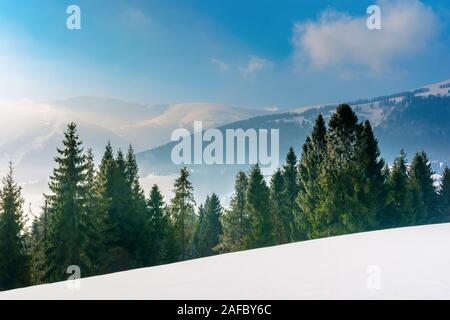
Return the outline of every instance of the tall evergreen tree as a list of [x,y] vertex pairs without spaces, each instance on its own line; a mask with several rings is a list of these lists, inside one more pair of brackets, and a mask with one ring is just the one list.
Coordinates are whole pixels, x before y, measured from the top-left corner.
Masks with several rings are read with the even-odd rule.
[[109,141],[103,155],[100,165],[98,177],[100,187],[104,198],[110,201],[113,195],[114,185],[115,166],[116,166],[115,162],[113,149]]
[[439,204],[440,222],[449,222],[450,220],[450,169],[447,167],[444,168],[440,192],[439,193]]
[[290,225],[285,223],[287,219],[286,220],[284,216],[286,212],[285,208],[284,195],[284,181],[282,173],[279,168],[271,177],[270,186],[270,196],[271,210],[273,225],[274,242],[277,244],[281,244],[289,242],[290,240],[289,236],[291,229],[286,229],[286,225]]
[[414,214],[414,224],[422,224],[438,221],[438,212],[436,204],[437,196],[436,190],[433,184],[432,176],[434,173],[431,168],[431,165],[426,154],[422,151],[415,154],[410,166],[409,173],[410,179],[409,181],[412,193],[412,198]]
[[223,211],[220,201],[217,195],[213,193],[210,197],[208,195],[204,205],[200,205],[198,212],[198,216],[194,238],[194,248],[196,257],[204,257],[213,255],[219,250],[218,245],[223,232],[221,222],[222,211]]
[[273,245],[273,232],[270,208],[270,191],[266,184],[258,163],[251,169],[248,185],[246,196],[246,209],[249,215],[251,226],[251,231],[247,240],[246,249],[255,248]]
[[250,233],[250,226],[249,215],[246,206],[246,196],[248,184],[248,180],[247,175],[241,171],[236,175],[235,190],[230,202],[230,208],[221,216],[221,222],[223,230],[223,234],[220,238],[220,242],[217,248],[220,252],[230,252],[239,251],[245,249],[245,242]]
[[128,269],[142,266],[139,255],[138,240],[139,242],[140,234],[136,224],[137,216],[134,205],[133,196],[133,190],[130,189],[129,175],[127,171],[127,164],[124,155],[119,148],[115,159],[116,167],[114,178],[114,191],[111,203],[111,208],[113,212],[118,228],[119,241],[118,244],[122,251],[122,266]]
[[205,241],[206,251],[206,256],[212,255],[216,253],[223,230],[221,222],[221,218],[223,211],[219,198],[214,192],[210,197],[208,197],[205,203],[206,219]]
[[412,196],[409,181],[406,162],[406,155],[403,149],[401,151],[400,156],[394,160],[393,167],[387,181],[387,188],[388,190],[386,202],[386,211],[380,218],[380,223],[383,228],[395,227],[411,225],[414,223],[414,219],[412,205]]
[[21,187],[16,184],[13,178],[13,168],[10,161],[8,174],[3,179],[3,185],[0,191],[0,290],[7,290],[28,285],[30,282],[30,260],[26,248],[26,235],[24,226],[25,222],[22,209],[23,201],[21,194]]
[[358,195],[354,188],[354,180],[358,178],[357,164],[356,160],[357,156],[357,138],[361,127],[358,123],[358,118],[349,105],[343,104],[338,107],[336,111],[331,117],[328,127],[327,136],[327,156],[324,163],[319,180],[321,191],[319,197],[319,202],[316,212],[316,223],[317,227],[313,236],[316,237],[336,235],[360,231],[364,228],[361,222],[361,205],[358,199]]
[[118,170],[116,161],[114,157],[114,152],[110,142],[108,142],[101,161],[98,174],[98,190],[107,207],[104,225],[105,236],[104,240],[106,248],[104,266],[103,272],[114,272],[124,270],[129,268],[129,263],[126,261],[130,259],[121,244],[120,223],[118,208],[118,195],[121,195],[116,190]]
[[88,191],[85,184],[86,174],[86,159],[83,153],[82,143],[78,136],[77,129],[75,123],[70,123],[64,135],[63,148],[57,149],[58,155],[55,159],[57,165],[50,180],[49,187],[51,193],[47,196],[49,215],[49,230],[46,249],[47,267],[47,278],[51,281],[60,281],[67,278],[66,269],[72,265],[77,265],[81,270],[82,275],[90,273],[90,261],[86,254],[89,234],[87,220],[86,202]]
[[86,250],[86,254],[90,262],[89,275],[95,275],[101,273],[105,268],[105,263],[107,259],[106,254],[107,255],[105,238],[106,234],[106,224],[108,202],[103,199],[102,194],[102,190],[98,182],[99,182],[95,166],[94,157],[92,149],[88,149],[86,156],[86,174],[85,178],[86,196],[86,210],[87,215],[86,219],[89,241]]
[[148,251],[149,244],[148,229],[148,225],[146,219],[146,208],[145,197],[139,184],[138,169],[135,161],[133,149],[130,146],[126,158],[120,149],[115,158],[111,145],[108,143],[100,165],[99,174],[99,186],[103,199],[107,204],[107,213],[105,221],[105,240],[107,248],[107,255],[108,259],[106,262],[107,269],[103,272],[114,272],[143,266],[150,263],[145,259],[149,258]]
[[299,189],[297,177],[297,159],[294,151],[292,147],[288,151],[286,158],[286,162],[283,168],[282,174],[283,178],[283,188],[284,186],[283,195],[284,202],[283,209],[283,215],[280,217],[286,239],[285,241],[288,242],[294,241],[297,237],[296,223],[295,222],[298,211],[298,208],[296,200],[298,193]]
[[28,241],[28,249],[30,260],[30,285],[37,285],[45,283],[46,260],[45,257],[45,236],[44,238],[45,230],[45,218],[44,220],[45,214],[44,211],[41,216],[36,216],[33,220]]
[[299,192],[296,200],[299,208],[299,213],[297,217],[297,221],[299,233],[297,237],[298,240],[305,238],[314,238],[323,228],[318,223],[316,212],[321,191],[318,179],[325,159],[327,150],[326,135],[326,126],[322,115],[318,115],[311,136],[308,136],[303,146],[303,151],[298,166]]
[[385,164],[384,160],[380,159],[380,153],[377,140],[374,135],[370,122],[367,119],[359,133],[356,146],[356,170],[354,182],[354,187],[357,192],[357,197],[360,204],[361,212],[355,218],[359,220],[356,224],[360,225],[361,231],[375,229],[378,225],[378,217],[385,210],[384,206],[385,200],[385,194],[383,170]]
[[131,213],[128,218],[130,221],[132,232],[134,236],[135,242],[133,245],[134,258],[139,266],[144,266],[151,263],[148,251],[152,246],[151,239],[148,235],[150,231],[150,227],[146,218],[147,214],[147,207],[144,192],[139,181],[139,171],[135,156],[133,147],[130,145],[127,153],[125,165],[125,171],[130,192],[131,192]]
[[189,176],[189,170],[184,166],[180,171],[180,175],[176,180],[174,186],[174,193],[175,195],[171,203],[171,213],[175,229],[176,242],[181,252],[179,259],[182,260],[192,257],[192,243],[196,220],[195,213],[195,202],[193,194],[193,188],[191,182],[188,180]]
[[169,214],[164,202],[163,196],[160,191],[157,185],[152,186],[147,204],[148,206],[148,211],[149,237],[151,238],[150,245],[151,243],[149,255],[151,257],[150,264],[152,265],[156,265],[173,262],[177,254],[172,251],[174,239],[173,238],[173,232]]
[[[198,209],[198,216],[194,234],[193,239],[193,246],[194,256],[198,258],[207,256],[206,236],[207,222],[207,216],[205,206],[204,204],[201,204]],[[206,200],[209,201],[209,195]]]

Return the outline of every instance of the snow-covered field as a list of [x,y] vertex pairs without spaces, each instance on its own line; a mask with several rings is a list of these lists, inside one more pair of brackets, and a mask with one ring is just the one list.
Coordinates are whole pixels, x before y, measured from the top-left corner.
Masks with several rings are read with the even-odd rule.
[[157,267],[147,268],[83,279],[80,289],[69,289],[67,282],[32,287],[0,293],[0,299],[450,299],[450,224],[434,225],[378,231],[316,240],[217,256]]

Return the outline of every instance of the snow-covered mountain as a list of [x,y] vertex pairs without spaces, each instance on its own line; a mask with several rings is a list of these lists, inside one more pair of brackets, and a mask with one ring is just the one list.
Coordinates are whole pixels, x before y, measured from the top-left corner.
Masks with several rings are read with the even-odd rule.
[[138,150],[150,146],[158,146],[163,144],[170,140],[171,133],[178,128],[185,128],[192,131],[194,121],[202,121],[204,129],[215,127],[245,119],[251,117],[269,113],[263,110],[247,109],[213,103],[180,103],[178,104],[168,105],[157,115],[150,117],[142,118],[134,122],[120,128],[118,132],[136,145]]
[[194,121],[202,120],[205,128],[213,127],[245,119],[254,116],[269,113],[262,110],[241,108],[215,103],[183,103],[160,105],[146,105],[127,102],[111,98],[87,97],[78,97],[69,99],[49,102],[59,110],[68,114],[71,118],[94,124],[107,129],[133,144],[137,151],[156,147],[168,141],[173,130],[180,127],[191,129]]
[[[123,101],[111,98],[87,97],[77,97],[72,99],[44,102],[23,101],[9,102],[0,102],[0,174],[5,174],[8,160],[13,159],[16,169],[16,176],[24,188],[26,203],[32,202],[33,212],[38,212],[51,170],[54,164],[53,159],[67,123],[73,121],[78,124],[80,136],[87,147],[93,148],[98,161],[107,142],[111,141],[115,149],[126,148],[130,142],[135,146],[142,171],[142,182],[147,189],[154,183],[162,183],[162,189],[167,190],[166,197],[170,197],[171,185],[179,168],[171,163],[170,154],[173,143],[168,143],[174,129],[181,127],[191,130],[194,121],[202,121],[204,130],[211,127],[226,128],[280,129],[280,158],[282,162],[288,147],[293,146],[298,153],[318,114],[323,113],[327,119],[338,104],[325,104],[301,107],[286,111],[274,111],[239,108],[215,103],[182,103],[166,105],[147,105]],[[350,102],[360,119],[369,119],[373,124],[385,157],[390,161],[396,156],[402,147],[410,154],[420,149],[426,150],[434,162],[444,164],[450,161],[450,119],[450,79],[407,92]],[[239,169],[248,169],[248,166],[191,167],[195,172],[192,177],[200,201],[213,191],[223,196],[232,191],[234,176]],[[221,181],[221,183],[211,185],[211,181]]]
[[[438,90],[436,95],[422,95],[426,90],[420,89],[407,92],[349,102],[361,121],[370,120],[375,129],[383,158],[391,164],[402,148],[406,151],[410,159],[416,151],[425,150],[432,161],[433,167],[438,173],[450,162],[450,96],[440,94]],[[280,112],[258,116],[232,123],[219,127],[223,134],[226,129],[278,129],[280,136],[279,157],[281,165],[289,147],[293,147],[298,155],[320,112],[327,121],[335,110],[338,104],[324,104],[293,109],[286,112]],[[203,202],[207,195],[213,192],[224,197],[233,191],[234,178],[239,170],[248,170],[250,165],[188,165],[192,172],[191,179],[195,186],[196,199]],[[137,154],[138,161],[143,175],[163,176],[167,179],[177,174],[180,166],[174,164],[171,159],[171,152],[176,143],[171,142],[159,147]],[[450,86],[450,80],[425,87],[426,88],[438,88],[444,86]],[[165,197],[170,197],[172,193],[167,193]],[[210,183],[218,180],[222,183]],[[227,204],[225,197],[223,203]]]
[[414,94],[417,96],[432,96],[430,95],[439,96],[450,96],[450,80],[440,82],[436,83],[424,86],[424,87],[414,90]]
[[196,299],[218,299],[223,300],[240,299],[450,299],[450,254],[448,247],[450,240],[450,223],[424,226],[394,229],[333,237],[216,256],[156,267],[146,268],[83,279],[80,280],[80,289],[73,289],[72,283],[64,282],[8,291],[0,293],[0,299]]
[[180,126],[191,128],[194,119],[203,120],[205,127],[216,126],[266,113],[266,111],[239,108],[217,104],[197,103],[152,106],[127,102],[111,98],[87,97],[77,97],[72,99],[44,102],[22,101],[0,102],[0,174],[5,175],[7,163],[11,158],[14,162],[16,179],[22,184],[27,206],[31,202],[33,212],[37,213],[42,202],[42,193],[47,190],[47,180],[52,171],[56,149],[61,144],[64,130],[69,122],[77,123],[80,135],[86,148],[92,148],[98,160],[101,156],[108,141],[116,148],[126,149],[131,142],[137,151],[152,148],[169,141],[171,132]]

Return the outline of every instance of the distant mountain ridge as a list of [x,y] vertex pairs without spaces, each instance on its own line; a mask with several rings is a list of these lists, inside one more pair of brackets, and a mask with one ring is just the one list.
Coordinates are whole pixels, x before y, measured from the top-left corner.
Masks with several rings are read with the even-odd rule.
[[[7,160],[13,159],[17,179],[23,185],[26,203],[33,202],[33,206],[38,209],[54,164],[53,158],[60,143],[67,123],[76,122],[85,147],[92,147],[98,162],[108,141],[117,149],[125,149],[131,142],[135,147],[145,187],[160,180],[146,178],[163,176],[162,180],[169,184],[180,168],[171,162],[170,151],[174,144],[170,142],[171,132],[181,127],[191,130],[194,120],[202,121],[205,129],[214,127],[223,130],[230,128],[280,129],[280,162],[284,159],[288,147],[293,146],[298,153],[319,112],[328,118],[338,104],[326,104],[283,110],[262,110],[241,108],[215,103],[186,103],[151,105],[135,103],[104,97],[78,97],[64,100],[41,102],[26,101],[10,102],[0,102],[0,158],[4,165],[0,167],[0,175],[5,173]],[[450,79],[406,92],[368,99],[360,99],[350,103],[362,121],[368,118],[374,126],[384,156],[389,162],[396,156],[401,148],[405,148],[411,158],[413,152],[422,149],[428,152],[436,170],[450,161],[450,93]],[[189,166],[193,170],[192,179],[201,200],[204,195],[213,191],[225,196],[231,191],[235,173],[239,170],[247,170],[249,165],[211,166]]]
[[[411,159],[416,151],[425,150],[432,161],[434,170],[439,172],[445,164],[450,163],[450,96],[448,92],[444,94],[432,88],[450,85],[450,80],[434,85],[430,85],[421,89],[368,99],[362,99],[349,103],[357,114],[360,121],[370,120],[373,126],[378,139],[383,158],[391,163],[403,147]],[[283,161],[289,147],[293,147],[298,155],[307,136],[310,132],[318,115],[322,114],[327,121],[336,108],[338,104],[331,104],[300,108],[285,112],[257,116],[218,127],[223,133],[227,129],[278,129],[280,134],[280,166]],[[192,172],[192,179],[200,200],[213,191],[224,196],[232,191],[234,177],[239,170],[249,170],[249,165],[194,165],[188,165]],[[160,175],[175,175],[178,171],[180,166],[173,164],[170,157],[172,149],[177,142],[171,142],[150,150],[138,153],[137,158],[143,175],[151,174]],[[220,184],[210,183],[219,180]],[[437,91],[436,95],[430,94]]]

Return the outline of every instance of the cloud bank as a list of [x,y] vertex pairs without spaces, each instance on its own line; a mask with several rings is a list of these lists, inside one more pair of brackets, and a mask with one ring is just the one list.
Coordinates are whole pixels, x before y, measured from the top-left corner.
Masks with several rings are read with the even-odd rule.
[[324,11],[316,21],[298,22],[294,24],[292,42],[294,49],[294,60],[298,68],[311,67],[320,69],[331,66],[358,67],[362,67],[371,72],[378,74],[389,70],[396,59],[416,54],[424,50],[430,42],[438,33],[438,20],[432,9],[416,0],[396,0],[394,1],[378,1],[381,11],[381,30],[369,30],[366,25],[366,21],[369,15],[357,17],[331,10]]

